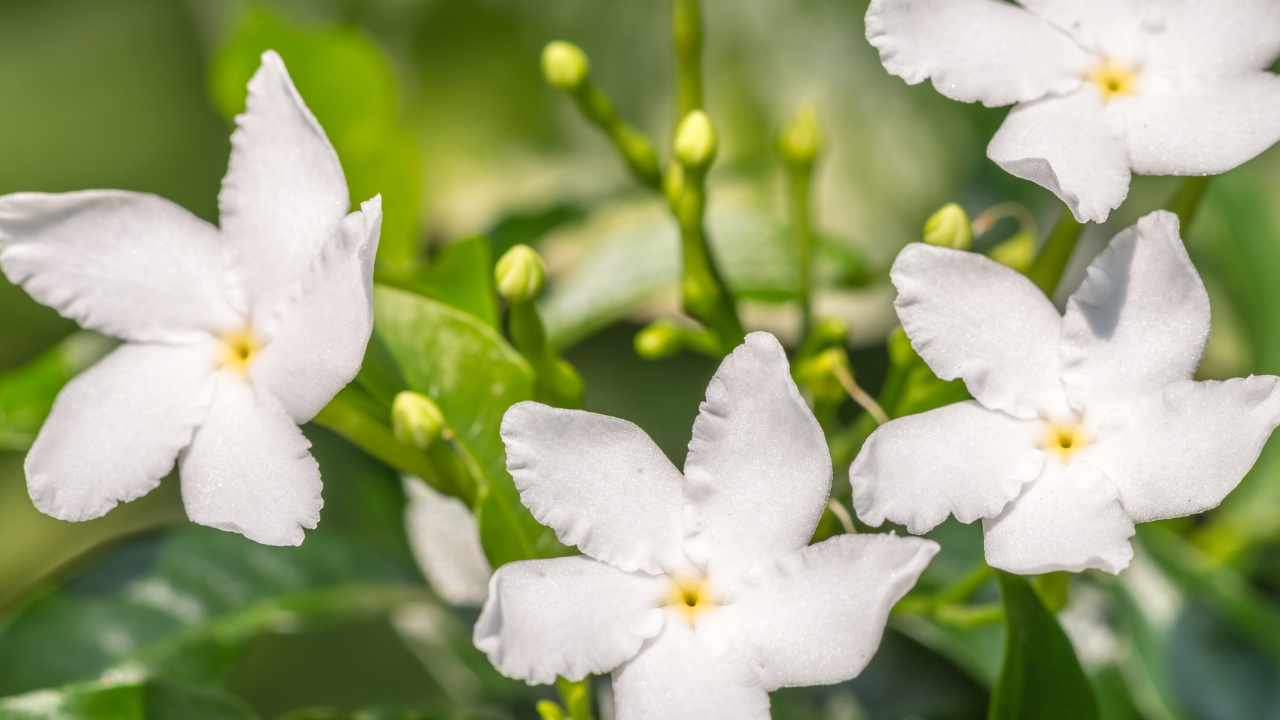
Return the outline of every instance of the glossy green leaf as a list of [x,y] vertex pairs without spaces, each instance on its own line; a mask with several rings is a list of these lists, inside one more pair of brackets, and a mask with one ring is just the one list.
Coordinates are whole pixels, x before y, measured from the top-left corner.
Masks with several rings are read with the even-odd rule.
[[250,720],[259,717],[241,701],[227,694],[213,690],[160,681],[111,682],[102,681],[67,686],[62,688],[38,691],[24,695],[0,699],[0,718],[7,720],[35,720],[97,718],[116,720]]
[[498,311],[493,276],[493,259],[488,238],[478,237],[453,243],[443,248],[432,260],[430,266],[414,279],[412,289],[472,315],[493,327],[498,327]]
[[434,400],[441,409],[449,426],[454,430],[461,450],[472,459],[482,481],[482,496],[477,511],[484,548],[495,566],[509,561],[555,554],[561,550],[550,531],[535,521],[521,503],[513,482],[505,468],[505,454],[499,432],[502,415],[511,404],[533,398],[534,374],[525,360],[491,327],[471,315],[437,301],[402,290],[380,287],[375,292],[376,327],[410,388]]
[[401,117],[397,80],[390,59],[365,33],[351,27],[312,27],[294,24],[256,4],[238,20],[225,44],[216,53],[210,68],[210,89],[216,107],[228,121],[244,109],[247,82],[259,65],[262,52],[272,48],[282,56],[295,83],[336,149],[347,179],[353,205],[381,193],[384,212],[378,258],[380,271],[397,278],[413,271],[420,252],[419,210],[422,187],[421,155],[412,132]]
[[25,450],[31,444],[49,412],[57,393],[76,375],[94,363],[115,346],[114,341],[88,332],[78,332],[68,337],[29,363],[0,376],[0,450]]
[[1090,720],[1101,717],[1091,684],[1080,665],[1070,641],[1029,582],[1021,577],[1002,572],[998,576],[1006,612],[1006,645],[1003,666],[991,697],[988,720],[1007,720],[1033,718],[1041,720]]

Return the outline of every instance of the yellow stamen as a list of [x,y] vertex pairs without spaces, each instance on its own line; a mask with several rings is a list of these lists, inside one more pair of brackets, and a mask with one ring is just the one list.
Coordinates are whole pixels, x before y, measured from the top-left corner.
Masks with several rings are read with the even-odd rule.
[[681,614],[689,624],[693,625],[698,615],[716,606],[716,602],[712,596],[708,581],[700,579],[673,579],[668,595],[667,606]]
[[1090,71],[1086,77],[1097,86],[1102,95],[1104,102],[1109,102],[1119,97],[1135,95],[1137,90],[1138,72],[1134,68],[1119,64],[1108,58],[1104,60]]
[[1082,425],[1078,423],[1048,423],[1040,445],[1043,450],[1056,454],[1062,462],[1069,462],[1073,455],[1085,447],[1090,443],[1090,439]]
[[243,375],[247,373],[249,366],[261,347],[261,343],[257,337],[248,327],[240,330],[225,332],[221,338],[222,345],[219,366],[233,371]]

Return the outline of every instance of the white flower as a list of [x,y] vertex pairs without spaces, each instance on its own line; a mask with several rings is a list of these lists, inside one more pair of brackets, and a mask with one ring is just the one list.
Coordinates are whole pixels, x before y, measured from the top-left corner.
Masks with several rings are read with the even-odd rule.
[[410,549],[432,589],[445,601],[460,606],[480,606],[486,598],[489,580],[493,572],[481,545],[478,524],[470,509],[460,500],[441,494],[416,477],[406,477],[403,481],[407,501],[405,520]]
[[537,684],[611,671],[618,720],[729,718],[744,720],[769,717],[768,692],[781,687],[833,683],[857,676],[876,651],[891,607],[906,592],[939,548],[929,540],[889,535],[844,535],[807,547],[826,503],[832,470],[824,436],[790,377],[785,354],[773,335],[754,333],[725,360],[711,382],[695,425],[683,476],[639,428],[621,419],[524,402],[511,408],[502,422],[510,469],[526,506],[564,542],[578,547],[586,556],[511,563],[500,568],[490,582],[488,599],[475,628],[474,641],[502,673]]
[[1070,297],[1064,317],[1024,276],[980,255],[919,244],[906,246],[890,272],[899,294],[895,307],[913,346],[941,379],[962,379],[975,399],[891,421],[871,435],[850,470],[858,516],[873,526],[892,519],[915,533],[927,532],[951,514],[966,523],[983,518],[987,563],[1018,574],[1098,568],[1117,573],[1129,564],[1134,523],[1194,514],[1217,506],[1249,470],[1280,418],[1279,378],[1264,376],[1200,382],[1191,380],[1210,330],[1210,301],[1178,235],[1178,218],[1164,211],[1153,213],[1120,234],[1090,265],[1085,281]]
[[178,457],[183,501],[192,521],[236,532],[265,544],[297,545],[317,523],[322,504],[320,473],[298,424],[311,419],[358,371],[372,326],[371,271],[382,217],[379,197],[363,203],[361,211],[348,214],[348,192],[338,158],[274,52],[267,52],[250,85],[246,112],[237,119],[228,171],[219,196],[221,227],[214,227],[161,197],[124,191],[89,191],[60,194],[23,193],[0,198],[0,268],[33,297],[86,327],[124,340],[124,345],[64,387],[25,462],[29,492],[39,510],[73,522],[95,518],[154,489]]
[[1280,3],[1275,0],[1019,0],[1021,7],[998,0],[873,0],[866,16],[867,37],[879,51],[885,68],[913,85],[931,77],[937,90],[951,99],[994,106],[1017,104],[989,145],[988,156],[1008,172],[1041,185],[1060,197],[1080,221],[1103,221],[1127,196],[1131,172],[1149,175],[1205,175],[1225,172],[1256,156],[1280,139],[1280,78],[1266,70],[1280,53]]

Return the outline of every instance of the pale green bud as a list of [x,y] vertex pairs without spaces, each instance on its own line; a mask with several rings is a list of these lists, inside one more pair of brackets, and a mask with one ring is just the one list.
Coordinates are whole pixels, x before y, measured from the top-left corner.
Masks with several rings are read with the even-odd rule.
[[676,130],[674,146],[676,158],[686,167],[701,168],[709,165],[717,152],[718,144],[717,135],[708,115],[703,110],[696,110],[683,117]]
[[576,90],[585,82],[590,70],[590,64],[586,55],[577,45],[564,41],[553,41],[545,46],[541,58],[542,71],[545,79],[552,86],[568,91]]
[[1021,231],[991,249],[990,257],[1000,263],[1020,272],[1026,272],[1031,266],[1036,254],[1036,238],[1029,232]]
[[799,164],[808,164],[813,162],[822,149],[823,137],[815,106],[805,105],[783,127],[779,142],[783,158],[789,162]]
[[848,322],[840,318],[829,316],[817,318],[810,332],[816,344],[820,346],[835,345],[842,345],[845,341],[849,332]]
[[499,260],[495,267],[495,283],[499,295],[509,302],[527,302],[537,297],[541,291],[545,280],[545,265],[539,254],[528,245],[520,244],[509,249]]
[[794,375],[797,381],[813,393],[815,397],[830,401],[844,397],[844,390],[836,377],[836,372],[842,369],[847,372],[852,373],[847,354],[843,348],[830,348],[802,361],[797,365]]
[[395,437],[401,442],[424,451],[432,445],[441,435],[445,426],[444,416],[437,404],[424,395],[411,391],[402,391],[395,396],[392,406],[392,427]]
[[677,353],[682,345],[681,330],[672,323],[667,321],[658,321],[642,329],[634,338],[634,347],[638,356],[645,359],[654,360],[669,357]]
[[924,227],[923,241],[932,245],[967,251],[972,246],[973,234],[972,226],[968,215],[958,204],[949,203],[938,210],[928,219]]

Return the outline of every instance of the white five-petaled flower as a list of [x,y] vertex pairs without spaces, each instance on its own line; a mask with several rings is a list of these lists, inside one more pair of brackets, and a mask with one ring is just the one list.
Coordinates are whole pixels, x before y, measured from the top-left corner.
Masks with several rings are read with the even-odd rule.
[[1021,8],[1000,0],[873,0],[866,16],[867,37],[880,52],[884,67],[913,85],[931,77],[937,90],[951,99],[994,106],[1017,104],[988,146],[988,156],[1008,172],[1041,185],[1060,197],[1080,221],[1103,221],[1127,196],[1131,173],[1151,175],[1205,175],[1225,172],[1256,156],[1280,139],[1280,78],[1266,70],[1280,53],[1280,2],[1268,0],[1017,0]]
[[531,403],[516,404],[505,415],[502,429],[510,469],[526,506],[564,542],[578,547],[586,556],[519,562],[502,566],[491,579],[488,599],[475,628],[475,643],[505,675],[536,683],[612,671],[617,720],[730,718],[749,720],[769,717],[768,692],[779,687],[834,683],[857,676],[877,649],[891,607],[914,583],[938,548],[928,540],[890,535],[844,535],[808,546],[830,491],[831,463],[823,434],[791,379],[783,349],[772,335],[755,332],[725,360],[711,382],[695,425],[683,476],[641,430],[625,420]]
[[297,545],[317,523],[322,504],[320,472],[297,425],[312,418],[358,371],[372,327],[371,272],[382,218],[378,196],[348,215],[348,191],[338,158],[274,52],[267,52],[250,84],[246,112],[237,118],[229,167],[219,196],[220,228],[157,196],[123,191],[89,191],[60,194],[21,193],[0,198],[0,268],[33,297],[86,327],[124,340],[124,345],[64,387],[25,462],[29,492],[39,510],[65,520],[87,520],[153,490],[178,458],[183,501],[190,519],[268,544]]
[[966,523],[983,518],[987,563],[1019,574],[1098,568],[1117,573],[1129,564],[1134,523],[1198,513],[1218,505],[1250,469],[1280,418],[1279,378],[1266,376],[1197,382],[1192,379],[1210,330],[1210,309],[1206,291],[1179,238],[1177,217],[1161,210],[1119,234],[1095,260],[1061,316],[1045,296],[1023,276],[980,255],[919,244],[908,245],[896,260],[890,275],[899,293],[895,308],[914,347],[940,379],[962,379],[975,399],[891,421],[873,432],[850,469],[855,508],[865,522],[877,526],[887,519],[907,526],[912,533],[927,532],[951,514]]

